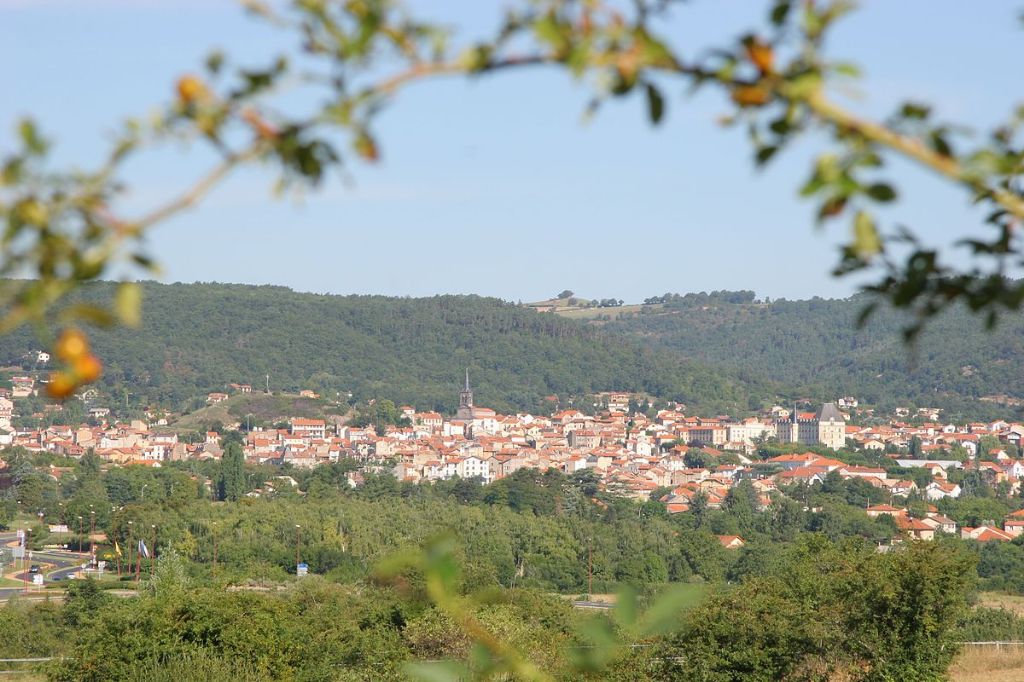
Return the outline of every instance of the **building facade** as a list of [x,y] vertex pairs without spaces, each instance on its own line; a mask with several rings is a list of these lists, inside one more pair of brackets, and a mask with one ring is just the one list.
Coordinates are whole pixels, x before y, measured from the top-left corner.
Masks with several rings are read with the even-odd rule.
[[826,403],[815,413],[801,413],[794,409],[789,418],[780,420],[776,423],[776,430],[779,441],[786,442],[800,443],[810,445],[824,445],[833,449],[837,449],[845,445],[845,432],[846,422],[844,417],[835,403]]

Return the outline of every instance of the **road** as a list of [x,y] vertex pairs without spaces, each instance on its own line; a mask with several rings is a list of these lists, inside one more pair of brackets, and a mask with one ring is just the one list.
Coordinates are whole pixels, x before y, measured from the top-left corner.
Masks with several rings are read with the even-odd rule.
[[594,609],[606,610],[614,608],[615,604],[601,601],[572,601],[573,608]]
[[[24,564],[26,569],[15,573],[6,573],[5,577],[25,582],[25,587],[12,587],[0,588],[0,600],[5,600],[34,587],[31,583],[33,574],[28,571],[26,567],[36,564],[42,565],[45,582],[51,582],[55,580],[64,580],[81,569],[88,557],[84,554],[60,550],[45,550],[41,551],[33,551],[31,560],[26,559]],[[0,533],[0,546],[6,546],[17,541],[16,533],[12,532]]]

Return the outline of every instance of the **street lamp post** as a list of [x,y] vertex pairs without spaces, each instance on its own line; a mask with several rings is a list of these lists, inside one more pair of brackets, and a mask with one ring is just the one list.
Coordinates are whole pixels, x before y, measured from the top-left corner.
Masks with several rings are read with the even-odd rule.
[[[23,549],[22,558],[23,560],[22,567],[23,573],[27,567],[28,552],[29,540],[30,528],[25,528],[25,543]],[[25,587],[26,595],[30,590],[30,583],[26,582],[26,589]]]
[[78,545],[77,549],[80,554],[81,552],[84,538],[83,535],[83,517],[80,515],[77,516],[79,524]]
[[297,524],[295,525],[296,531],[296,570],[298,574],[298,566],[301,562],[300,556],[301,538],[301,526]]

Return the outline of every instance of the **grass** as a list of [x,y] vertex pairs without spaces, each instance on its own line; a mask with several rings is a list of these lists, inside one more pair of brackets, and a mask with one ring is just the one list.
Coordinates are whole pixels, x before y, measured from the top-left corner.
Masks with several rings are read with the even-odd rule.
[[320,399],[302,398],[296,395],[278,394],[270,396],[258,392],[247,394],[236,394],[221,402],[201,408],[180,418],[163,429],[175,432],[190,431],[201,429],[211,422],[219,421],[224,424],[238,423],[250,414],[258,421],[284,421],[291,417],[318,418],[332,412],[332,406]]
[[636,313],[643,309],[659,309],[664,306],[660,304],[646,305],[642,304],[634,304],[615,307],[597,308],[573,308],[562,310],[557,308],[554,312],[561,316],[574,319],[592,319],[602,315],[605,315],[613,319],[625,313]]
[[1008,610],[1012,612],[1019,617],[1024,617],[1024,596],[1010,595],[993,592],[984,592],[980,594],[980,606],[991,608],[1000,608]]
[[999,649],[992,646],[968,646],[957,658],[950,669],[950,682],[1018,682],[1024,679],[1024,646],[1005,646]]

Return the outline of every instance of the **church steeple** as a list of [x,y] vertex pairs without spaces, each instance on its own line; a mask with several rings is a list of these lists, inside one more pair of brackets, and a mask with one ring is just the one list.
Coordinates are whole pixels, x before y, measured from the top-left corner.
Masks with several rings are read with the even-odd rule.
[[468,368],[466,370],[464,387],[460,394],[459,408],[456,414],[457,418],[462,419],[471,419],[473,414],[473,392],[470,386]]

